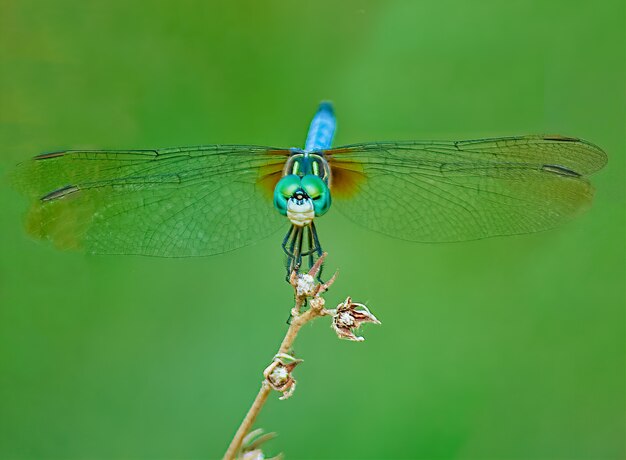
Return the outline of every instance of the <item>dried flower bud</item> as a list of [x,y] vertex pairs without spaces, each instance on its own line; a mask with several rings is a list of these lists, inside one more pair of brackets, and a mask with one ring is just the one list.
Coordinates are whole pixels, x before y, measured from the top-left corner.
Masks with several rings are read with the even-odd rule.
[[339,338],[342,338],[354,341],[364,341],[363,337],[357,336],[353,333],[364,323],[368,323],[380,324],[380,322],[369,310],[365,305],[352,302],[351,297],[347,297],[343,303],[339,304],[333,316],[332,326]]
[[312,297],[316,294],[317,288],[315,278],[309,274],[298,274],[295,279],[295,284],[296,296],[301,297]]
[[295,390],[296,381],[291,374],[292,370],[300,363],[303,361],[285,353],[280,353],[275,356],[273,362],[264,370],[263,374],[270,387],[275,390],[284,393],[279,399],[283,400],[290,398]]

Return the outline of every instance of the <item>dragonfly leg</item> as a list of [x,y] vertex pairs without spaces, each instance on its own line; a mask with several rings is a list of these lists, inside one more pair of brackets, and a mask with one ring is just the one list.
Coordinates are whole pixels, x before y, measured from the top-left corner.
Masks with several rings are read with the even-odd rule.
[[285,266],[287,273],[286,277],[286,281],[289,282],[291,261],[292,255],[293,245],[292,240],[292,236],[295,230],[295,226],[291,225],[283,240],[282,245],[283,252],[287,255]]
[[308,250],[309,268],[312,267],[315,262],[315,252],[312,250],[313,246],[313,235],[312,226],[312,222],[311,225],[307,226],[307,245],[309,249]]
[[[314,254],[314,256],[311,260],[311,266],[321,257],[323,253],[314,222],[311,222],[310,229],[310,233],[313,242],[311,250]],[[319,282],[323,282],[321,277],[323,270],[323,264],[318,273],[317,277]]]
[[291,225],[283,240],[282,244],[282,248],[284,252],[288,255],[289,255],[289,253],[287,249],[287,245],[289,244],[290,238],[294,230],[295,225]]
[[302,262],[303,228],[292,225],[283,240],[282,247],[284,253],[286,254],[287,258],[285,266],[286,268],[286,281],[289,282],[291,273],[299,270]]
[[[308,269],[310,270],[322,254],[322,250],[317,235],[317,231],[313,222],[304,228],[306,228],[306,251],[304,251],[300,254],[301,258],[303,257],[307,258],[308,264]],[[318,281],[322,282],[321,275],[321,268],[318,272],[317,277]]]
[[[287,271],[286,280],[289,281],[290,276],[293,271],[299,271],[303,265],[303,257],[306,261],[309,269],[311,268],[323,253],[314,222],[304,227],[300,227],[292,225],[285,236],[282,243],[282,248],[287,257],[285,266]],[[317,280],[321,282],[321,268],[317,276]]]
[[313,238],[315,252],[317,253],[318,259],[323,253],[323,251],[320,244],[315,224],[312,221],[310,226]]
[[296,229],[295,248],[293,252],[293,257],[291,270],[297,272],[300,270],[302,263],[302,253],[303,239],[304,233],[302,227],[297,227]]
[[[310,224],[304,227],[300,227],[292,225],[283,239],[282,246],[283,251],[287,257],[286,265],[286,281],[290,282],[291,273],[295,270],[297,273],[302,267],[303,257],[307,260],[309,271],[322,255],[323,253],[319,240],[315,225],[312,221]],[[319,270],[316,277],[319,283],[323,283],[322,277],[323,265]],[[291,324],[292,316],[290,313],[287,324]],[[302,247],[305,243],[305,231],[306,233],[306,244],[304,252]]]
[[[313,223],[307,227],[308,252],[307,250],[309,262],[309,269],[313,266],[321,254],[319,251],[319,244],[317,240],[316,234],[315,227]],[[322,276],[323,266],[319,268],[316,278],[321,283],[323,282],[321,276]]]

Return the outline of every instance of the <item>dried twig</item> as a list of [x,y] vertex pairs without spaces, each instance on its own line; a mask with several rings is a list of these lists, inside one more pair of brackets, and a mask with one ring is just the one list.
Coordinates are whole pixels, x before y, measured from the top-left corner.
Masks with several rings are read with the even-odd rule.
[[[296,381],[292,375],[292,371],[303,360],[295,358],[289,354],[293,344],[302,326],[314,319],[321,316],[333,316],[332,326],[339,337],[359,341],[364,339],[354,335],[354,330],[365,322],[380,323],[363,304],[352,303],[350,296],[334,310],[324,309],[325,301],[322,296],[336,280],[337,272],[327,283],[316,283],[316,277],[327,254],[325,252],[306,274],[299,274],[294,271],[289,280],[295,291],[295,304],[291,311],[292,319],[286,334],[273,360],[263,373],[264,377],[260,390],[237,431],[224,456],[224,460],[247,457],[249,453],[242,453],[242,445],[272,390],[282,392],[280,399],[284,400],[292,396],[296,386]],[[309,308],[303,311],[308,302]]]

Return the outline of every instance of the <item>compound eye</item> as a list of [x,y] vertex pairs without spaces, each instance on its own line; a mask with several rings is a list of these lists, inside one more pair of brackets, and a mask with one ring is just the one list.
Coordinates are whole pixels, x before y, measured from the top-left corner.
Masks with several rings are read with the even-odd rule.
[[287,175],[280,179],[275,188],[273,201],[275,207],[282,215],[286,215],[287,211],[287,201],[301,188],[300,177],[293,175]]
[[275,189],[275,193],[279,193],[286,198],[290,198],[301,186],[301,180],[299,176],[291,174],[293,175],[288,175],[281,178],[277,184]]
[[317,199],[328,190],[327,185],[318,176],[312,175],[307,175],[301,179],[302,188],[306,191],[307,195],[313,199]]
[[302,188],[306,191],[307,194],[313,201],[316,216],[320,216],[327,212],[330,207],[331,201],[331,196],[327,185],[320,177],[313,175],[307,175],[301,179]]

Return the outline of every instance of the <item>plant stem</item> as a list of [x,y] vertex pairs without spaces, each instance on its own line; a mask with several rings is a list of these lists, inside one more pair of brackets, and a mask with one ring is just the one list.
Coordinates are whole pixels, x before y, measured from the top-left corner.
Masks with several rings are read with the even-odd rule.
[[249,432],[266,401],[272,389],[264,380],[255,399],[230,444],[224,456],[224,460],[230,460],[235,459],[245,436]]
[[[256,397],[230,444],[224,456],[224,460],[231,460],[235,459],[241,447],[244,438],[250,430],[267,399],[272,390],[268,383],[264,380]],[[311,308],[301,314],[294,315],[291,323],[277,353],[288,353],[292,346],[302,326],[311,320],[323,314],[322,310]],[[296,304],[293,312],[298,312],[302,304],[301,300],[296,299]]]

